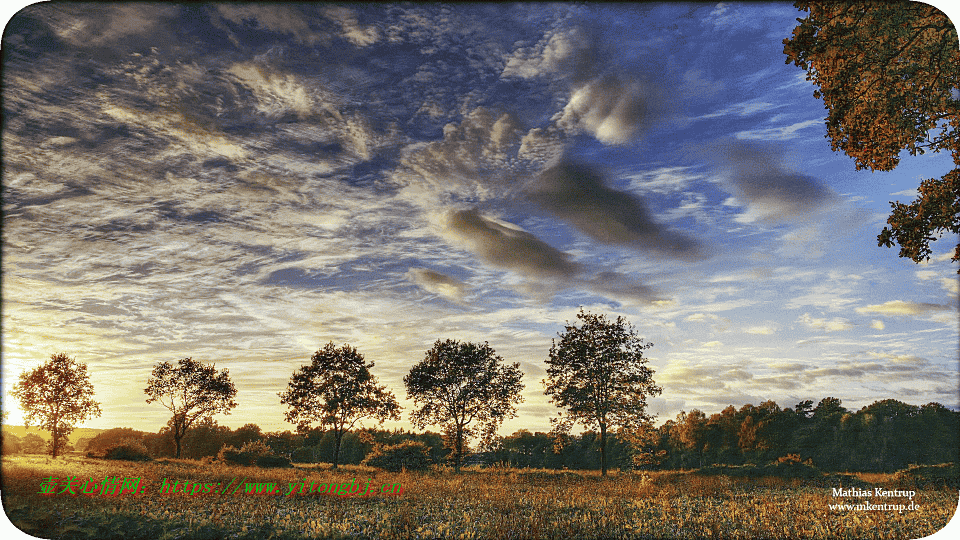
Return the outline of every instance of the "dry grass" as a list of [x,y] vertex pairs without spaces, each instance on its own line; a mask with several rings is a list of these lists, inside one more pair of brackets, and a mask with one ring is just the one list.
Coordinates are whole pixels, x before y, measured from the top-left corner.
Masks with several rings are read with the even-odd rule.
[[[605,478],[594,472],[566,472],[506,469],[466,470],[457,476],[446,470],[423,473],[389,473],[364,467],[346,466],[335,472],[319,466],[267,470],[174,460],[142,464],[70,458],[53,461],[37,457],[3,458],[4,500],[12,521],[36,536],[55,538],[382,538],[545,538],[921,538],[944,526],[957,508],[956,490],[920,490],[915,499],[921,510],[900,512],[866,511],[831,511],[827,505],[860,500],[833,498],[831,487],[778,478],[736,479],[679,472],[615,473]],[[160,495],[156,488],[163,478],[227,485],[234,478],[283,484],[302,481],[341,482],[402,483],[405,492],[397,497],[346,498],[326,496]],[[66,477],[140,476],[149,491],[139,496],[103,497],[38,496],[39,483],[47,476]],[[893,489],[893,475],[860,475],[863,481]],[[901,500],[871,501],[897,503]]]

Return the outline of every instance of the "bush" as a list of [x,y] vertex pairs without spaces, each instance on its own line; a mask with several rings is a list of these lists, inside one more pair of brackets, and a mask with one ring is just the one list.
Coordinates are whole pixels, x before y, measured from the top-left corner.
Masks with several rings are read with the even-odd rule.
[[316,449],[311,446],[303,446],[305,447],[296,448],[291,454],[291,461],[295,463],[316,463],[318,462]]
[[152,459],[144,445],[132,442],[127,442],[107,449],[103,456],[106,459],[133,461],[151,461]]
[[797,454],[788,454],[765,466],[761,469],[764,474],[785,478],[813,478],[821,476],[821,472],[814,466],[811,459],[802,462],[800,458]]
[[897,472],[895,477],[899,482],[908,483],[920,488],[944,488],[960,489],[960,467],[955,463],[947,463],[936,465],[925,465],[919,466],[915,465],[903,470]]
[[258,467],[267,468],[288,467],[292,467],[290,459],[283,456],[269,455],[264,455],[256,458],[255,462]]
[[425,444],[415,441],[407,441],[396,445],[376,447],[363,462],[364,465],[380,468],[390,472],[411,471],[424,471],[430,466],[429,451]]
[[286,457],[274,455],[269,447],[262,441],[258,440],[245,443],[239,450],[231,445],[227,445],[221,448],[217,456],[217,460],[221,462],[230,464],[248,466],[256,465],[262,467],[285,467],[290,466],[290,460]]

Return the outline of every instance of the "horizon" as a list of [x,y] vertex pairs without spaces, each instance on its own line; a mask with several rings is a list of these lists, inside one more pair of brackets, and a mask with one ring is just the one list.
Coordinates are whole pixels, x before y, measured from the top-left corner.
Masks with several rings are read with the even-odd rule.
[[104,414],[76,427],[120,426],[156,433],[170,414],[142,393],[154,364],[188,358],[230,370],[239,407],[213,419],[232,430],[252,422],[266,432],[297,430],[284,420],[279,397],[293,373],[327,342],[355,346],[402,406],[403,419],[381,427],[412,429],[402,378],[438,338],[487,343],[507,362],[522,365],[525,400],[498,433],[549,431],[548,417],[559,411],[543,393],[547,351],[579,309],[627,319],[652,347],[644,355],[664,393],[648,401],[657,425],[693,408],[707,413],[772,400],[783,408],[835,396],[852,412],[883,398],[958,409],[958,265],[949,262],[956,239],[948,235],[933,243],[933,259],[919,265],[876,243],[893,201],[912,201],[921,179],[941,176],[953,167],[949,154],[906,155],[892,172],[856,171],[852,158],[832,150],[825,134],[823,103],[801,69],[785,62],[782,45],[802,15],[790,4],[446,5],[34,4],[20,11],[7,26],[4,77],[2,393],[7,425],[24,422],[12,389],[20,375],[62,352],[86,365]]

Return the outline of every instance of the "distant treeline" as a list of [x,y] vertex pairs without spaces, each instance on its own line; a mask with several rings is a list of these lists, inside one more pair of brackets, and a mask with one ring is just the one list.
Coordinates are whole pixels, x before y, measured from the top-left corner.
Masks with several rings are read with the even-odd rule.
[[[691,469],[716,464],[723,465],[764,464],[792,454],[824,471],[895,471],[914,465],[960,462],[960,414],[937,403],[915,406],[892,399],[878,401],[855,412],[848,411],[837,398],[824,398],[814,407],[811,400],[783,409],[772,400],[757,405],[731,406],[709,416],[698,410],[682,413],[647,433],[648,445],[641,450],[650,457],[644,469]],[[560,446],[551,434],[522,430],[498,439],[495,446],[473,454],[466,463],[552,469],[600,469],[599,435],[592,431],[564,437]],[[208,419],[193,427],[184,437],[182,458],[200,459],[215,457],[224,446],[242,447],[245,443],[263,441],[276,455],[289,456],[293,462],[331,462],[335,440],[332,432],[315,429],[305,433],[263,432],[253,423],[234,430]],[[417,440],[429,448],[432,461],[443,464],[450,452],[439,433],[373,429],[346,433],[341,447],[341,464],[358,464],[378,445],[390,445]],[[79,439],[74,450],[99,456],[120,443],[141,446],[154,458],[175,456],[175,444],[168,428],[150,434],[128,428],[114,428],[91,438]],[[608,440],[607,449],[611,464],[622,469],[635,468],[633,456],[637,449],[614,437]],[[4,437],[4,453],[44,451],[39,442],[8,435]]]

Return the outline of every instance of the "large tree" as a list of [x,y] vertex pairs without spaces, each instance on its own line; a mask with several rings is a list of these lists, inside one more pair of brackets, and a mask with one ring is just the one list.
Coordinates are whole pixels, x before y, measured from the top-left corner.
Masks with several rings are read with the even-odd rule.
[[[878,238],[879,245],[889,247],[899,243],[901,256],[920,262],[929,259],[932,252],[929,243],[947,233],[960,234],[960,51],[956,29],[946,16],[934,7],[918,2],[797,1],[794,6],[809,13],[783,42],[788,64],[792,62],[806,71],[808,79],[818,86],[813,96],[823,99],[828,115],[826,121],[827,135],[834,150],[842,150],[855,160],[857,169],[891,170],[898,164],[901,151],[906,150],[912,155],[945,150],[952,153],[955,168],[942,177],[923,180],[919,188],[919,197],[910,204],[891,202],[892,212]],[[960,261],[960,247],[958,243],[952,261]]]
[[157,401],[173,413],[168,425],[176,445],[176,457],[180,459],[183,438],[189,428],[199,419],[222,413],[227,414],[238,405],[233,399],[237,392],[226,368],[218,372],[214,365],[205,365],[190,358],[184,358],[178,361],[178,366],[174,367],[168,362],[162,362],[155,366],[144,390],[149,397],[145,402],[150,403]]
[[319,421],[320,427],[332,430],[334,437],[333,469],[338,468],[342,440],[344,435],[365,418],[374,418],[380,423],[388,419],[400,420],[399,405],[394,395],[384,386],[380,386],[370,371],[374,363],[366,363],[363,356],[354,348],[346,344],[338,348],[331,342],[314,354],[309,365],[303,366],[291,376],[287,390],[279,394],[282,403],[290,407],[286,414],[286,420],[296,425],[299,433],[306,434],[314,423]]
[[88,376],[86,364],[73,360],[63,353],[57,353],[52,355],[48,362],[29,372],[22,373],[12,393],[20,402],[25,414],[25,425],[29,426],[36,422],[39,427],[51,433],[52,439],[50,446],[52,457],[56,458],[67,443],[67,438],[77,424],[89,418],[101,416],[99,404],[93,400],[94,390]]
[[549,354],[545,392],[557,406],[566,409],[566,414],[553,419],[555,434],[566,434],[576,422],[589,429],[597,428],[600,433],[601,471],[604,476],[607,471],[606,445],[608,430],[617,429],[629,440],[631,434],[642,430],[653,418],[646,413],[647,397],[659,394],[661,390],[653,380],[654,371],[647,366],[642,352],[651,347],[653,343],[644,343],[629,323],[621,317],[612,322],[601,314],[592,314],[581,309],[577,316],[582,324],[567,324],[559,342],[554,339]]
[[413,424],[421,429],[427,425],[438,425],[442,427],[448,444],[453,448],[455,470],[459,471],[462,463],[465,443],[469,438],[478,435],[487,443],[491,443],[500,424],[506,419],[517,416],[515,404],[523,402],[520,393],[524,386],[521,382],[522,374],[518,363],[505,365],[502,358],[486,343],[479,344],[449,340],[439,340],[427,351],[424,359],[413,367],[404,379],[408,397],[414,401],[417,408],[411,414]]

